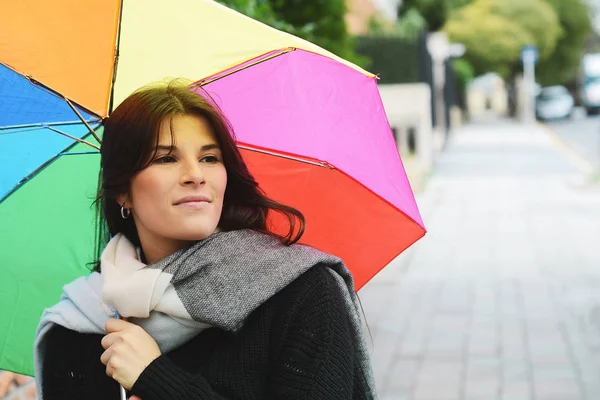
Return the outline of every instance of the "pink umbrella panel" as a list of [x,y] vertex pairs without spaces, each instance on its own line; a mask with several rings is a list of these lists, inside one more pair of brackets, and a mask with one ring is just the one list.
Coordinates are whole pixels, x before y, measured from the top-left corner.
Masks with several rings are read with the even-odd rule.
[[328,57],[298,49],[285,49],[275,51],[198,82],[198,92],[210,95],[229,120],[252,172],[268,195],[277,200],[300,209],[307,217],[307,229],[303,242],[342,257],[354,274],[357,289],[361,287],[394,258],[423,235],[425,230],[380,97],[376,80]]

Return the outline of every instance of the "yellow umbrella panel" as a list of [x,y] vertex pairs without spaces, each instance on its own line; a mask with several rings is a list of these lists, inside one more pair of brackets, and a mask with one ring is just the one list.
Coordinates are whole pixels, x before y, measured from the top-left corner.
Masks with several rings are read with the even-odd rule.
[[211,0],[98,0],[94,1],[58,0],[43,2],[37,0],[3,1],[0,10],[0,62],[48,88],[98,116],[105,116],[134,90],[149,83],[171,78],[184,78],[196,81],[271,51],[290,47],[302,49],[324,55],[360,71],[369,77],[373,75],[311,43],[263,24]]

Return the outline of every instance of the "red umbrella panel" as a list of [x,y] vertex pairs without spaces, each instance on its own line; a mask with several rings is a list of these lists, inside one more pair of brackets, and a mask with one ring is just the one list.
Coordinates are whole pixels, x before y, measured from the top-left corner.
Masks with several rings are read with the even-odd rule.
[[344,260],[354,275],[357,290],[400,253],[425,234],[425,230],[379,95],[376,79],[325,56],[298,49],[285,49],[270,53],[197,83],[200,94],[206,91],[229,119],[245,159],[258,182],[271,198],[301,210],[307,221],[306,232],[302,242],[339,256]]

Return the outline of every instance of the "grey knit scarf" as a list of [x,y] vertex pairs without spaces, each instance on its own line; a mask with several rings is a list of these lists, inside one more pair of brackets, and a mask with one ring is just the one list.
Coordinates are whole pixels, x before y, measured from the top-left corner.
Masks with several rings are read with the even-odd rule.
[[310,268],[328,268],[338,283],[344,298],[354,333],[354,337],[361,373],[371,389],[371,397],[376,398],[371,367],[363,329],[363,321],[351,274],[340,259],[307,246],[300,245],[284,246],[277,238],[251,230],[238,230],[227,232],[218,232],[151,265],[143,265],[130,242],[120,235],[112,239],[102,256],[102,274],[94,273],[66,285],[60,303],[45,311],[38,329],[35,346],[36,376],[41,377],[46,332],[55,324],[86,333],[104,333],[104,323],[118,310],[120,315],[141,326],[154,338],[163,352],[167,352],[183,344],[209,326],[217,327],[228,331],[238,331],[250,313]]

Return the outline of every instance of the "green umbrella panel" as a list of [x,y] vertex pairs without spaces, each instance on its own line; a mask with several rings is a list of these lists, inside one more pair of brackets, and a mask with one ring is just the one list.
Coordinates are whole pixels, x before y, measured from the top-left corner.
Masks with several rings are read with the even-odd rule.
[[[95,209],[93,203],[96,195],[100,158],[99,152],[84,144],[78,143],[50,162],[0,203],[0,241],[2,248],[0,255],[0,369],[8,370],[33,376],[33,345],[37,326],[44,309],[56,304],[59,300],[63,285],[82,275],[89,274],[94,256]],[[93,140],[90,135],[85,140]]]

